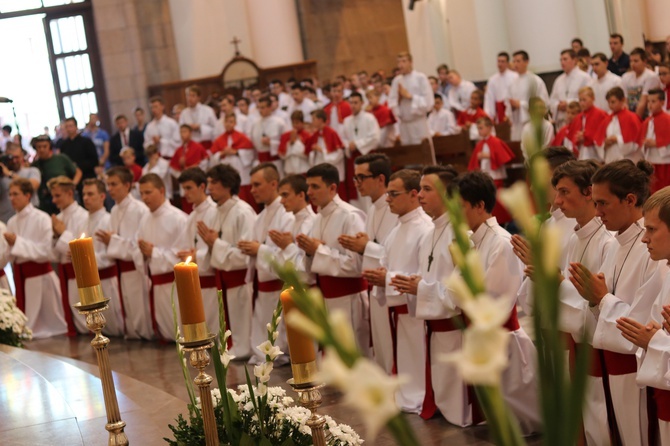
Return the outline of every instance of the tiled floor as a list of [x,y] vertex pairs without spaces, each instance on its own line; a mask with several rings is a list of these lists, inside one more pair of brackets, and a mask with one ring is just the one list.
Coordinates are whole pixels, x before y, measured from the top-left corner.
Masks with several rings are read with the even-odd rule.
[[[61,337],[29,342],[26,351],[0,348],[0,435],[3,445],[105,445],[107,440],[105,413],[97,374],[95,354],[89,344],[91,337],[80,336],[76,338]],[[169,434],[167,424],[186,409],[187,396],[174,345],[164,345],[154,342],[128,341],[113,338],[109,348],[123,420],[127,423],[126,431],[132,445],[164,445],[163,437]],[[415,415],[408,415],[407,419],[416,432],[422,444],[429,446],[488,445],[486,427],[460,429],[448,424],[440,416],[426,422]],[[330,415],[340,422],[349,424],[363,435],[364,429],[356,413],[340,404],[340,395],[327,388],[323,393],[323,412]],[[245,373],[241,363],[234,363],[229,372],[229,386],[243,383]],[[284,383],[290,376],[290,367],[281,367],[274,371],[270,384],[290,388]],[[382,446],[394,444],[389,434],[384,431],[379,437],[365,444]]]

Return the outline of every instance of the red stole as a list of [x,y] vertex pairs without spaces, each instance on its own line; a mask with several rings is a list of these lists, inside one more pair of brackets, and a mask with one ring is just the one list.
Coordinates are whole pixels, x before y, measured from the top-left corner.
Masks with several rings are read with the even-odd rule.
[[331,126],[330,120],[333,106],[337,106],[338,123],[342,124],[345,118],[353,114],[350,106],[347,101],[342,101],[336,104],[331,102],[324,107],[324,111],[327,117],[326,124]]
[[621,111],[607,115],[605,119],[602,121],[594,138],[594,143],[600,146],[603,145],[607,136],[606,134],[607,128],[615,116],[617,117],[621,130],[622,137],[624,143],[634,142],[639,135],[641,124],[638,116],[627,108],[623,108]]
[[477,120],[483,117],[489,117],[481,107],[479,107],[475,110],[469,107],[466,111],[459,113],[457,120],[457,125],[461,127],[465,126],[467,124],[476,124]]
[[657,148],[670,145],[670,114],[665,112],[661,112],[647,118],[642,125],[642,129],[639,136],[639,143],[641,147],[644,143],[644,141],[647,137],[648,127],[652,119],[654,120],[654,131]]
[[468,166],[469,171],[480,170],[480,161],[477,155],[482,152],[484,145],[487,144],[489,148],[490,155],[491,169],[496,170],[505,164],[513,160],[515,156],[511,149],[500,139],[494,136],[489,136],[488,138],[479,141],[476,146],[470,159]]
[[133,174],[133,182],[138,182],[139,180],[142,176],[142,167],[135,163],[132,164],[134,165],[128,166],[124,166],[127,167]]
[[178,171],[182,170],[180,163],[180,158],[185,155],[185,168],[198,166],[200,162],[208,158],[209,156],[205,148],[200,144],[192,140],[187,143],[185,150],[184,145],[179,147],[170,161],[170,167]]
[[571,123],[569,123],[560,128],[551,143],[551,146],[563,146],[565,139],[571,140],[570,133],[570,129]]
[[313,146],[318,143],[318,139],[322,136],[326,146],[325,148],[326,152],[330,153],[343,148],[344,146],[337,132],[330,127],[326,125],[321,131],[317,131],[312,134],[309,138],[306,143],[306,153],[311,152]]
[[[280,143],[278,149],[278,154],[285,155],[287,152],[288,146],[290,143],[291,135],[292,131],[287,131],[281,135],[280,139]],[[311,135],[304,129],[297,133],[299,138],[307,148],[307,142]]]
[[506,117],[506,105],[504,101],[497,101],[496,103],[495,101],[496,119],[496,123],[500,124],[501,123],[505,121]]
[[212,144],[211,150],[212,154],[216,153],[222,150],[228,146],[229,137],[232,141],[232,145],[230,147],[236,150],[245,149],[253,149],[253,143],[244,133],[234,130],[230,132],[225,132],[214,140]]
[[386,127],[386,126],[395,124],[396,119],[391,110],[385,105],[378,105],[371,110],[371,111],[377,120],[380,128]]
[[[583,131],[583,140],[581,144],[586,147],[594,146],[595,144],[594,139],[602,121],[607,118],[607,113],[601,109],[594,106],[578,114],[573,120],[570,125],[570,138],[576,148],[577,147],[576,136],[578,132]],[[584,116],[585,118],[585,123],[583,124]]]

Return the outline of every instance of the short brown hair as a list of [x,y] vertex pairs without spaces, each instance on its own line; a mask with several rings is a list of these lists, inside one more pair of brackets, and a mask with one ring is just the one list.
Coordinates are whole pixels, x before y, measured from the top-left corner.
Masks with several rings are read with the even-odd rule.
[[658,215],[660,220],[670,228],[670,187],[664,187],[653,194],[645,203],[643,207],[643,212],[644,214],[658,208]]
[[258,172],[262,170],[263,177],[267,182],[274,181],[279,181],[280,178],[278,170],[275,164],[271,162],[264,162],[259,164],[252,168],[250,172],[250,176],[252,176]]
[[122,166],[115,166],[106,171],[106,176],[109,177],[116,176],[122,183],[127,184],[132,184],[134,177],[133,173],[127,168]]
[[60,188],[74,193],[75,187],[73,180],[66,176],[61,175],[53,178],[48,181],[47,184],[48,189],[51,190],[56,187],[60,187]]
[[396,57],[397,59],[402,58],[407,58],[410,62],[414,59],[412,59],[412,55],[407,51],[404,51],[399,53],[398,53]]
[[23,178],[19,177],[12,180],[9,187],[16,187],[25,195],[29,195],[32,197],[34,194],[34,189],[32,183],[27,178]]
[[191,85],[187,87],[186,88],[186,92],[192,92],[196,94],[199,98],[201,96],[202,92],[199,86],[197,85]]
[[574,182],[578,187],[583,195],[588,195],[588,188],[591,187],[591,179],[600,166],[594,160],[571,160],[557,167],[554,171],[551,180],[552,186],[556,187],[559,181],[563,178],[568,178]]
[[418,171],[409,169],[403,169],[397,171],[390,176],[390,181],[397,179],[401,180],[406,191],[414,190],[418,192],[420,191],[420,183],[421,175]]
[[96,178],[90,178],[83,181],[83,186],[89,186],[93,185],[97,187],[99,193],[104,194],[106,194],[106,187],[104,182]]
[[160,176],[154,173],[148,173],[140,177],[139,184],[151,184],[155,187],[159,189],[165,189],[165,185],[164,182]]
[[163,105],[165,104],[164,99],[160,96],[153,96],[149,98],[149,103],[159,102],[159,103]]

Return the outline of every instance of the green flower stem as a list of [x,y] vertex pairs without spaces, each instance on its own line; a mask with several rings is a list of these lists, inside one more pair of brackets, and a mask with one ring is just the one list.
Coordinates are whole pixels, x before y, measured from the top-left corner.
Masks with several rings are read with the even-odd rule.
[[402,414],[398,414],[387,422],[386,426],[393,436],[396,442],[400,446],[415,446],[420,444],[412,429],[405,418]]

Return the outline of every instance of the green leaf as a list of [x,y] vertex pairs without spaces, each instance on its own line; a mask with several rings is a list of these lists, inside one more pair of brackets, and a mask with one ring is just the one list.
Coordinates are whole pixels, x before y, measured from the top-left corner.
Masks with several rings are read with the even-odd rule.
[[256,446],[254,440],[246,433],[242,433],[242,435],[239,442],[239,446]]

